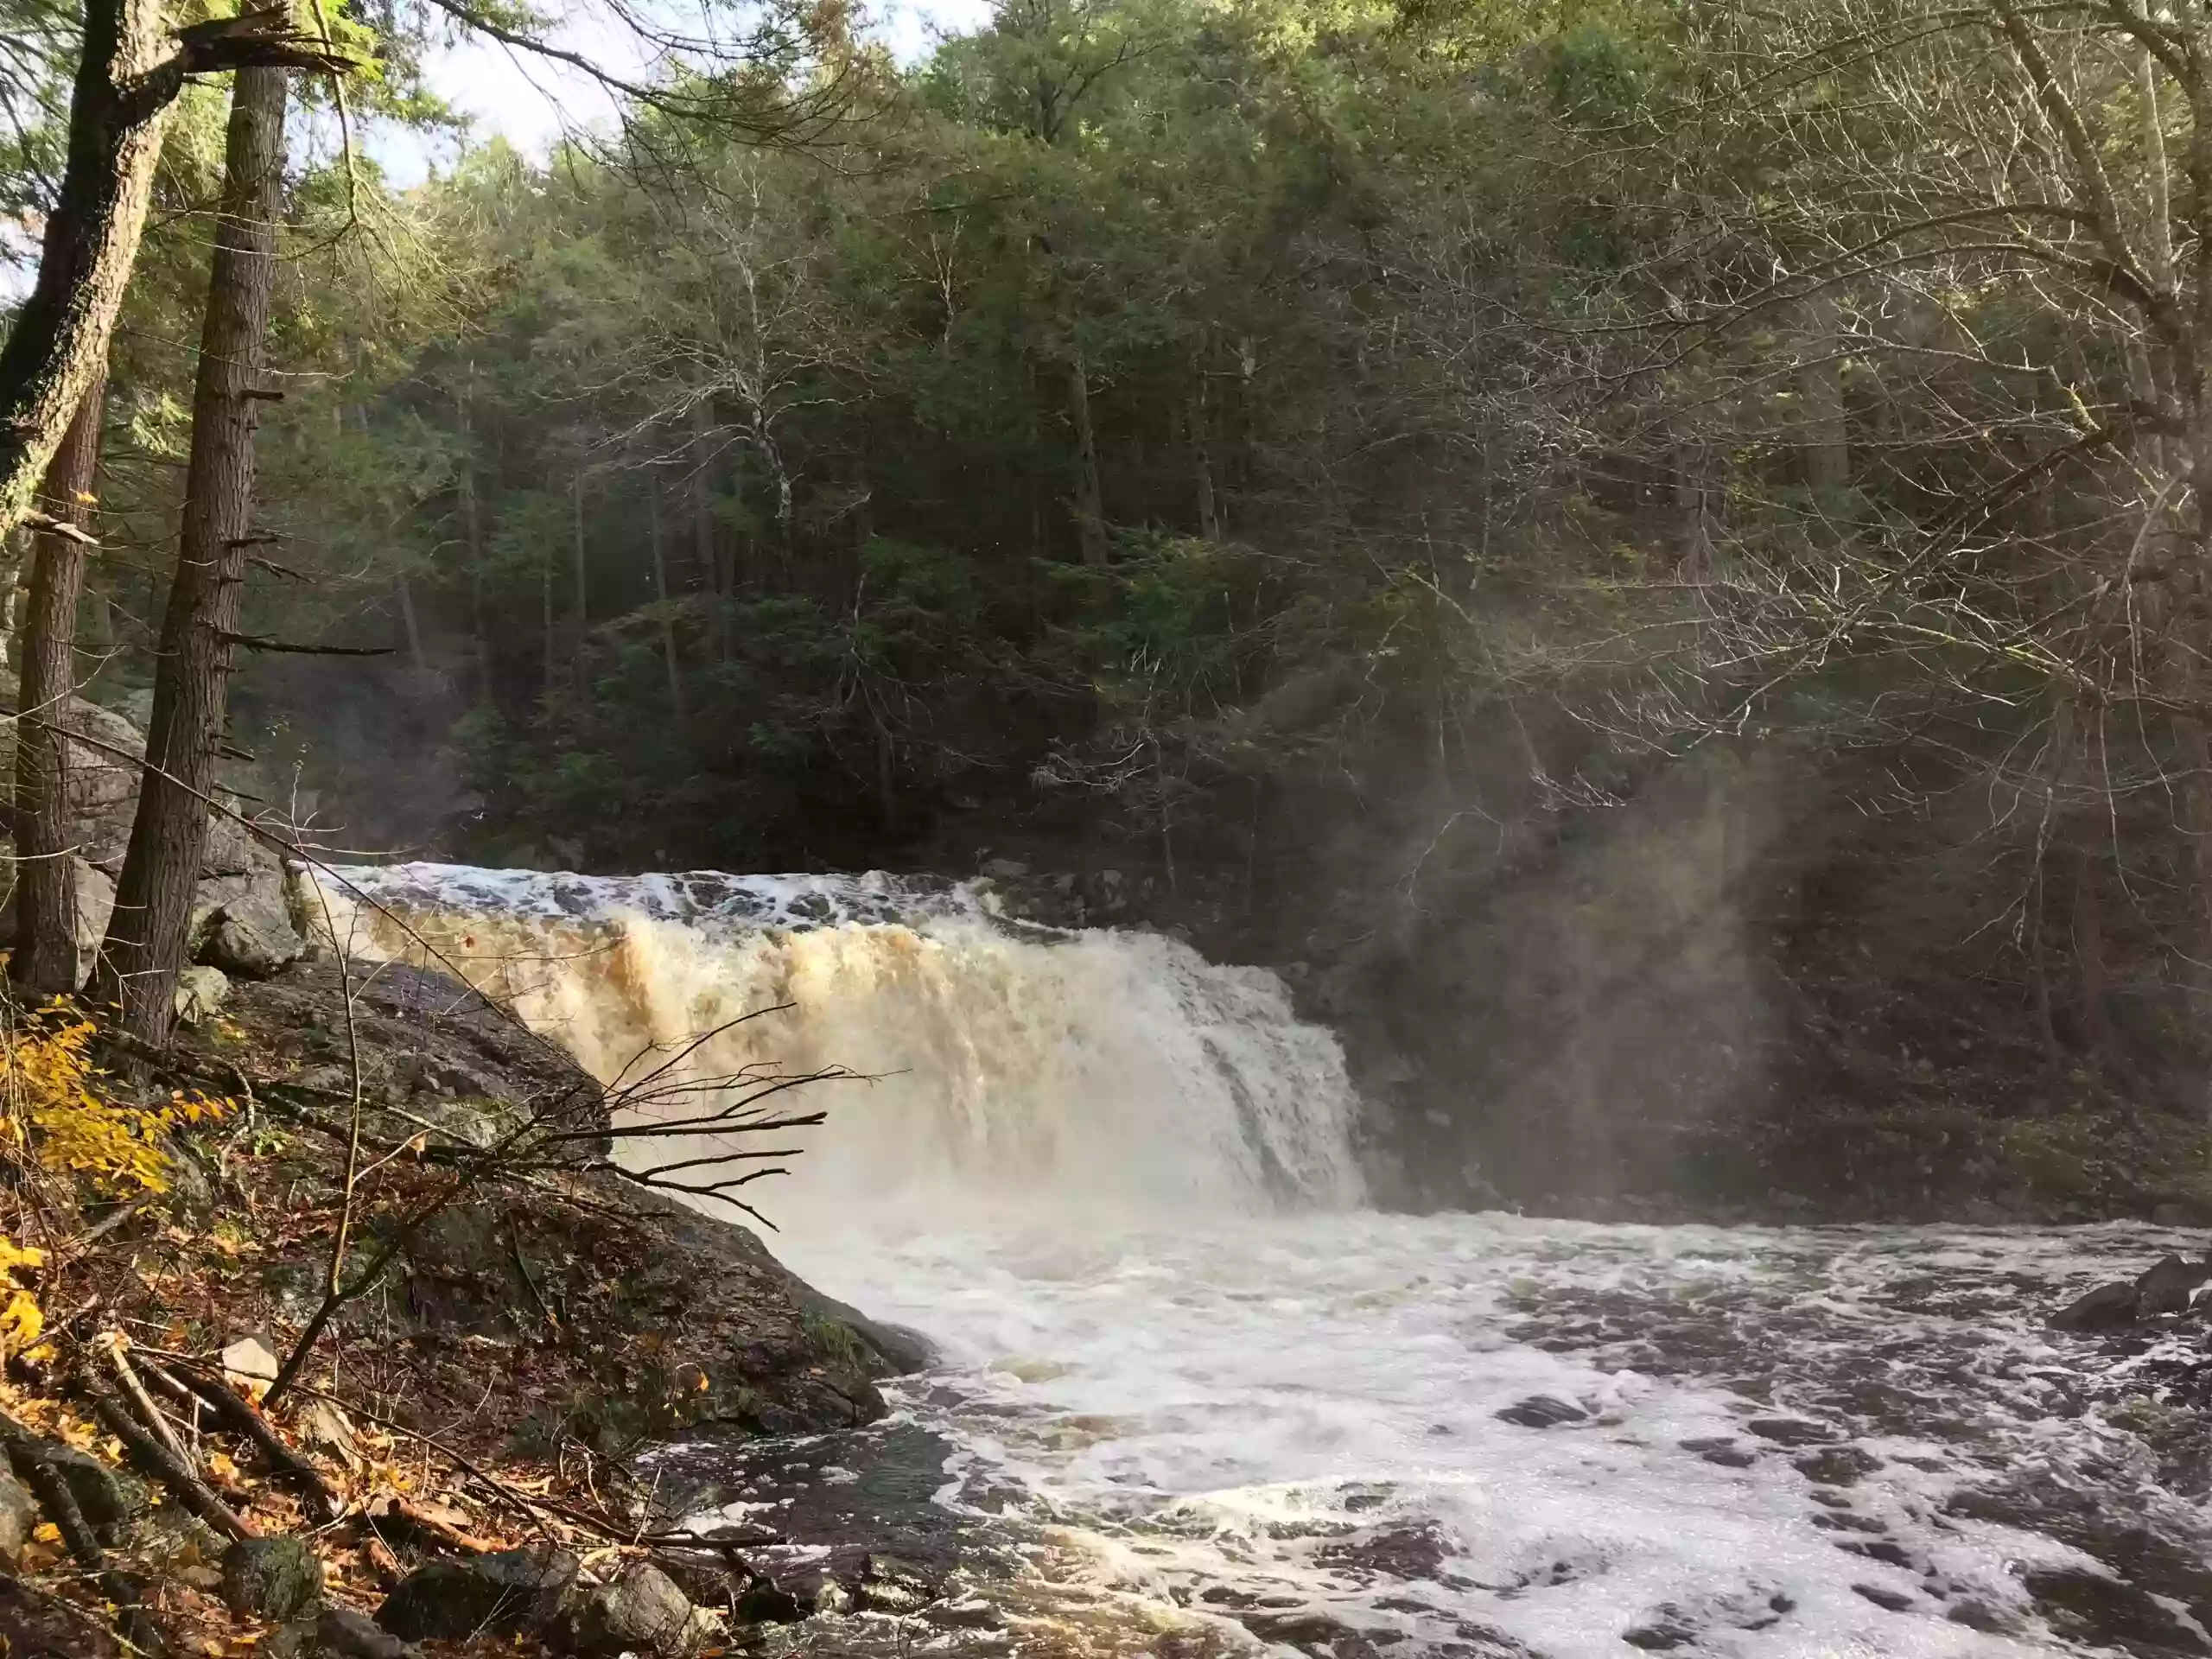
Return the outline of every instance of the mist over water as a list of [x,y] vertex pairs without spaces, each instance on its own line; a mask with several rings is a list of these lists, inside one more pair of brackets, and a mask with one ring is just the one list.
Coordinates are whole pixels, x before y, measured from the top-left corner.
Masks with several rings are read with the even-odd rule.
[[953,1446],[939,1502],[958,1509],[987,1486],[993,1509],[1079,1540],[1084,1573],[1121,1596],[1329,1650],[1473,1659],[1613,1659],[1637,1649],[1751,1656],[1998,1656],[2098,1650],[2049,1624],[2025,1586],[2034,1573],[2100,1571],[2065,1542],[1955,1505],[1957,1494],[2022,1473],[2204,1541],[2196,1511],[2080,1414],[2081,1389],[2040,1325],[2042,1298],[2147,1248],[2135,1235],[1614,1228],[1491,1216],[1385,1217],[1362,1208],[1355,1101],[1333,1037],[1298,1021],[1271,974],[1210,964],[1177,941],[1140,932],[1056,933],[1001,920],[973,890],[880,877],[561,876],[420,865],[346,872],[327,889],[335,937],[359,957],[423,960],[427,944],[612,1082],[712,1031],[685,1063],[702,1077],[842,1067],[874,1078],[814,1084],[794,1096],[831,1113],[788,1175],[748,1191],[781,1230],[777,1252],[819,1287],[933,1338],[943,1364],[890,1390],[894,1408]]

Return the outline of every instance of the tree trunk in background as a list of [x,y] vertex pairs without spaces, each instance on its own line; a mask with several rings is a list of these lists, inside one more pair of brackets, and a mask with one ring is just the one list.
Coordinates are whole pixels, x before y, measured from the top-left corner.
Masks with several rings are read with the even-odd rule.
[[[16,985],[41,995],[73,994],[83,982],[87,965],[79,961],[77,887],[67,800],[68,750],[60,719],[76,688],[73,645],[86,556],[86,546],[66,537],[41,533],[33,537],[29,607],[22,641],[16,765],[16,924],[10,974]],[[98,472],[105,373],[92,385],[49,467],[41,509],[80,527],[90,520],[89,501]]]
[[582,476],[581,471],[572,482],[573,541],[573,589],[575,626],[575,688],[579,700],[588,700],[589,669],[586,659],[589,624],[587,559]]
[[51,461],[94,383],[104,378],[109,341],[139,244],[168,108],[182,85],[181,75],[161,67],[168,41],[166,9],[158,0],[90,0],[84,11],[82,54],[73,87],[65,169],[58,197],[47,221],[37,276],[0,352],[0,538],[11,534],[29,512]]
[[1805,301],[1801,356],[1805,359],[1796,376],[1802,425],[1801,446],[1805,484],[1817,494],[1847,489],[1852,476],[1840,354],[1843,346],[1838,303],[1833,290],[1823,289]]
[[474,423],[475,385],[474,365],[469,365],[467,390],[461,402],[460,415],[467,456],[459,481],[469,563],[471,624],[477,671],[476,700],[488,709],[494,700],[491,647],[486,613],[485,550],[479,505]]
[[715,429],[710,400],[703,397],[692,405],[695,447],[692,499],[696,557],[709,590],[713,615],[712,637],[716,662],[727,664],[731,656],[732,608],[735,599],[734,554],[726,559],[715,532],[710,467]]
[[410,666],[417,675],[426,674],[429,668],[417,613],[409,582],[404,575],[395,581],[395,594],[402,621]]
[[1207,374],[1202,361],[1197,367],[1194,391],[1187,417],[1201,537],[1209,541],[1218,541],[1222,536],[1212,472]]
[[149,1043],[167,1041],[208,832],[217,750],[223,738],[228,678],[235,654],[255,474],[254,437],[276,259],[276,218],[281,207],[288,73],[259,67],[237,72],[226,137],[225,187],[196,379],[192,443],[177,564],[162,624],[144,778],[97,983],[122,1007],[124,1028]]
[[1103,567],[1108,561],[1109,550],[1103,512],[1103,495],[1092,423],[1086,363],[1079,346],[1072,354],[1069,366],[1069,397],[1077,449],[1075,514],[1084,564]]
[[672,715],[679,729],[686,723],[686,711],[676,634],[673,607],[668,575],[658,483],[648,483],[649,530],[652,570],[659,610],[659,627]]
[[541,556],[541,584],[543,676],[542,696],[548,702],[555,694],[557,657],[556,610],[554,590],[554,553],[549,537]]
[[1706,518],[1706,496],[1694,450],[1687,443],[1678,442],[1673,449],[1670,466],[1678,571],[1683,580],[1693,582],[1710,582],[1713,575],[1712,543]]

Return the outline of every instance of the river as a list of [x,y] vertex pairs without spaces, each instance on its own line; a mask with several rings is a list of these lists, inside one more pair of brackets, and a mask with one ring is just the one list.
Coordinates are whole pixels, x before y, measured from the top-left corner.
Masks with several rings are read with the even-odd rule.
[[[865,1077],[823,1084],[830,1115],[787,1175],[759,1189],[784,1259],[817,1287],[936,1342],[938,1365],[889,1389],[895,1415],[871,1440],[925,1459],[926,1502],[951,1517],[1027,1539],[1028,1622],[989,1621],[1000,1650],[1048,1652],[1053,1595],[1307,1654],[1611,1659],[1638,1651],[1784,1656],[2212,1653],[2202,1353],[2190,1322],[2119,1343],[2052,1336],[2043,1320],[2062,1297],[2204,1241],[2126,1227],[2031,1230],[1618,1227],[1491,1215],[1385,1216],[1362,1206],[1354,1099],[1332,1038],[1297,1021],[1271,976],[1208,964],[1176,941],[1138,933],[1052,934],[996,918],[984,893],[882,878],[564,877],[420,866],[345,873],[335,931],[362,955],[438,955],[499,992],[608,1079],[713,1031],[684,1060],[702,1078],[843,1065]],[[860,1445],[799,1458],[810,1481],[861,1483]],[[729,1512],[774,1518],[766,1490]]]

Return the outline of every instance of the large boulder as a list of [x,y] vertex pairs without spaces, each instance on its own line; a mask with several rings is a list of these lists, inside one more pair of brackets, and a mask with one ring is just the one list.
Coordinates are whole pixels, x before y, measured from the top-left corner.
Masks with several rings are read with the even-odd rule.
[[396,1586],[376,1614],[376,1622],[392,1635],[408,1642],[466,1639],[480,1632],[502,1635],[534,1634],[549,1627],[560,1616],[580,1573],[579,1558],[567,1551],[540,1548],[430,1562],[413,1571]]
[[2195,1291],[2212,1280],[2212,1263],[2187,1262],[2178,1255],[2168,1255],[2140,1275],[2135,1282],[2138,1316],[2145,1318],[2186,1311]]
[[2092,1289],[2053,1314],[2049,1322],[2053,1330],[2087,1334],[2113,1331],[2134,1324],[2139,1308],[2137,1285],[2128,1281],[2115,1281]]
[[301,956],[305,947],[286,916],[269,911],[249,898],[214,906],[200,919],[195,931],[194,960],[236,978],[264,979],[272,976]]
[[[139,773],[134,759],[143,753],[143,738],[138,728],[123,715],[80,697],[72,697],[57,721],[69,736],[66,743],[65,808],[79,854],[92,862],[111,869],[119,868],[135,813]],[[12,796],[16,764],[16,721],[0,722],[0,791]]]
[[0,1565],[12,1568],[38,1523],[38,1510],[30,1492],[11,1474],[0,1470]]

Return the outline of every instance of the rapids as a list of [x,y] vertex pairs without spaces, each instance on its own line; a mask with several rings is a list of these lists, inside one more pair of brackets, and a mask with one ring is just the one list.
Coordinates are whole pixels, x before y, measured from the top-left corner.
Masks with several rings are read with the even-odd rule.
[[[609,1081],[712,1031],[684,1063],[705,1078],[840,1065],[871,1077],[811,1085],[830,1113],[791,1174],[758,1190],[788,1263],[823,1289],[935,1339],[941,1363],[888,1389],[897,1414],[861,1441],[925,1449],[938,1509],[1039,1541],[1037,1574],[1215,1628],[1224,1643],[1322,1654],[1611,1659],[1637,1651],[1783,1656],[2211,1653],[2212,1577],[2202,1503],[2212,1479],[2195,1336],[2097,1345],[2047,1334],[2041,1318],[2060,1295],[2194,1243],[2130,1229],[2011,1230],[1607,1227],[1497,1216],[1385,1217],[1360,1208],[1355,1102],[1332,1038],[1297,1020],[1272,976],[1210,964],[1175,940],[1134,932],[1055,933],[1003,920],[977,890],[885,878],[572,877],[418,865],[345,872],[322,887],[330,932],[359,956],[439,960],[496,991]],[[1031,1605],[960,1650],[1073,1651]],[[819,1452],[821,1479],[858,1481],[859,1446]],[[765,1482],[728,1505],[729,1518],[774,1512]]]

